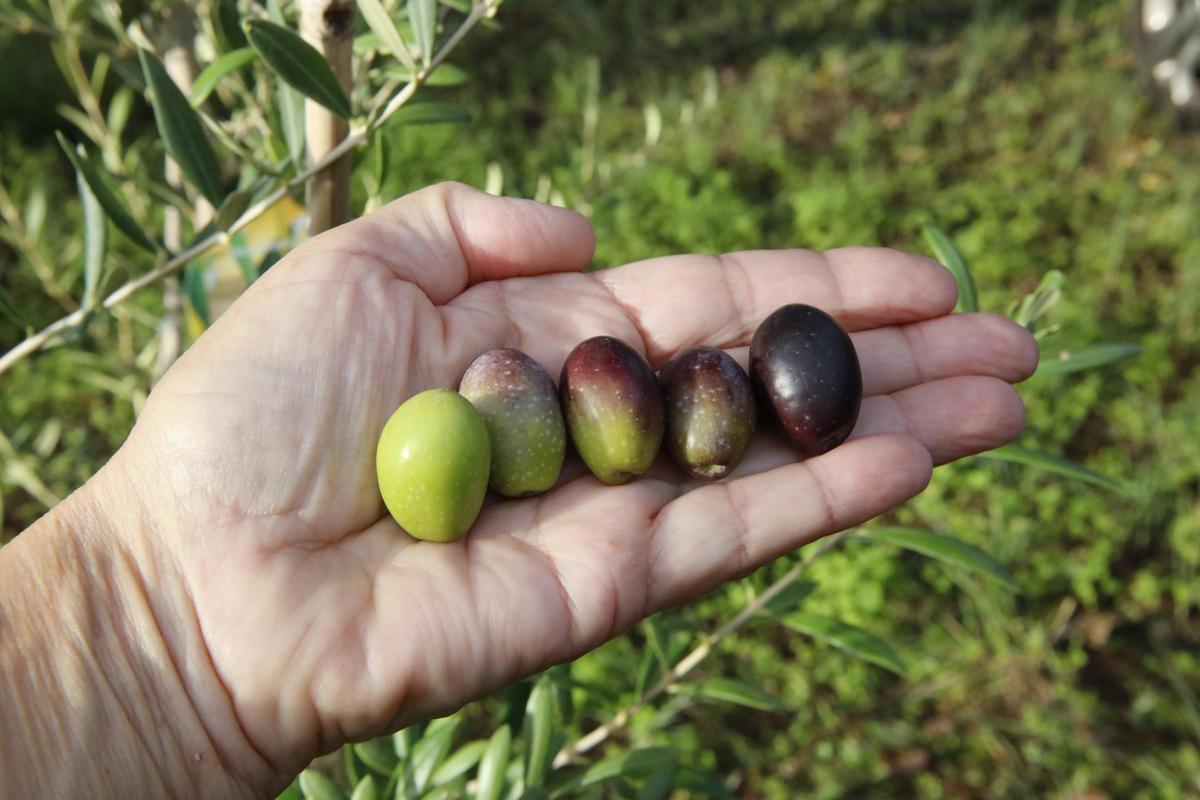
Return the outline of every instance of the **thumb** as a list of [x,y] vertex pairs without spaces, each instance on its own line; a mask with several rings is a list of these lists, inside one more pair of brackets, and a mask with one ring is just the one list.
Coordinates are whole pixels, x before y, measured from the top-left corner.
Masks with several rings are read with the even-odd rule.
[[373,213],[317,236],[309,246],[344,257],[347,253],[365,255],[398,278],[418,285],[435,304],[445,303],[474,283],[518,276],[583,270],[591,258],[596,240],[589,222],[576,212],[527,200],[496,197],[463,184],[447,182],[426,188],[397,199]]

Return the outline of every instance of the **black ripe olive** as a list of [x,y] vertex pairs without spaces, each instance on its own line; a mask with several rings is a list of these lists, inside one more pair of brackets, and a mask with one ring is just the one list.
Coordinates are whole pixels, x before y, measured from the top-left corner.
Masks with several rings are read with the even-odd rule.
[[778,308],[762,322],[753,336],[750,352],[751,380],[766,417],[777,422],[791,445],[806,457],[825,453],[845,441],[854,428],[862,400],[862,379],[860,365],[851,339],[832,317],[817,308],[800,303]]

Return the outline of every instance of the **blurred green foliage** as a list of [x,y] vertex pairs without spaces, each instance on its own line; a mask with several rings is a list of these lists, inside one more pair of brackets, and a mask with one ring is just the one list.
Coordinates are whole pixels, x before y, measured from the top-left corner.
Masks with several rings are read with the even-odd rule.
[[[382,193],[390,197],[443,178],[483,185],[501,175],[505,194],[554,198],[587,212],[598,234],[598,267],[670,252],[873,243],[924,251],[921,223],[936,220],[972,262],[982,309],[1002,313],[1054,268],[1065,275],[1064,298],[1044,321],[1043,354],[1099,341],[1137,341],[1142,355],[1095,371],[1032,378],[1022,389],[1030,410],[1022,445],[1061,454],[1132,485],[1123,496],[1008,463],[977,459],[939,469],[930,488],[888,520],[951,533],[986,550],[1015,575],[1016,592],[882,544],[855,538],[815,562],[803,609],[855,623],[895,644],[907,668],[903,678],[763,620],[745,629],[704,663],[696,679],[736,678],[782,700],[785,712],[679,695],[638,713],[617,742],[629,747],[670,746],[683,765],[717,775],[739,797],[1200,797],[1200,343],[1200,140],[1180,133],[1148,104],[1122,30],[1127,3],[869,1],[768,3],[509,0],[497,30],[472,39],[453,59],[472,76],[465,86],[444,90],[475,116],[468,126],[389,127],[384,132],[390,167]],[[50,491],[61,496],[92,473],[126,436],[149,378],[136,356],[152,336],[159,301],[148,291],[122,316],[94,320],[82,339],[28,360],[0,378],[0,427]],[[635,698],[635,674],[647,659],[649,623],[555,673],[569,730],[577,736]],[[15,200],[43,185],[51,207],[45,239],[66,242],[81,223],[71,174],[49,138],[0,137],[0,170]],[[655,642],[675,658],[795,562],[789,556],[699,602],[655,618]],[[454,741],[486,740],[502,721],[520,730],[528,682],[467,709]],[[63,313],[0,245],[0,283],[36,327]],[[5,534],[16,534],[45,508],[8,470],[1,482]],[[77,265],[61,281],[78,290],[80,252],[53,252],[53,263]],[[6,349],[22,335],[16,325],[1,322],[0,343]],[[647,119],[661,118],[661,137],[647,137]]]

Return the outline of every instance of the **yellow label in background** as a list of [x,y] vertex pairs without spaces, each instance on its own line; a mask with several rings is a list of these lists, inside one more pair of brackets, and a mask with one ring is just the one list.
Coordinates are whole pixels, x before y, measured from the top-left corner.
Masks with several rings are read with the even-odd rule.
[[[200,273],[199,285],[205,295],[209,324],[220,316],[245,289],[256,275],[258,268],[273,251],[281,257],[303,241],[307,232],[307,220],[304,207],[289,196],[285,196],[235,235],[197,258],[189,268],[198,269]],[[189,294],[185,303],[185,321],[189,342],[198,337],[207,327],[204,317]]]

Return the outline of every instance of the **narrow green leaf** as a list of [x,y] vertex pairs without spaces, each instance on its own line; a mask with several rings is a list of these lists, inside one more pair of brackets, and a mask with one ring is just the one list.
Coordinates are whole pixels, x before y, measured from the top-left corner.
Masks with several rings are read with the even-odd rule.
[[417,45],[420,51],[423,64],[428,67],[434,54],[433,52],[436,22],[437,22],[436,0],[408,0],[407,6],[410,22],[412,26]]
[[819,586],[815,581],[807,580],[798,580],[789,584],[765,605],[764,612],[774,616],[779,616],[798,608],[809,595]]
[[393,734],[392,739],[395,755],[402,761],[406,760],[412,752],[413,747],[420,737],[424,729],[417,725],[412,725]]
[[106,123],[112,136],[119,139],[129,118],[135,91],[129,86],[123,86],[114,93],[106,115]]
[[378,738],[353,745],[354,750],[359,759],[370,769],[383,776],[389,775],[396,765],[398,760],[392,745],[386,738]]
[[724,800],[732,800],[737,796],[722,784],[712,777],[703,773],[682,765],[675,776],[675,787],[699,794]]
[[470,0],[440,0],[441,4],[467,15],[471,9],[471,5]]
[[678,763],[671,762],[664,765],[650,775],[637,794],[637,800],[664,800],[669,797],[671,790],[674,786],[675,777],[678,770]]
[[864,530],[866,534],[875,540],[895,545],[960,568],[982,574],[1013,590],[1018,588],[1010,572],[984,551],[970,544],[951,537],[925,530],[903,527],[879,527]]
[[343,766],[350,783],[356,785],[359,780],[362,773],[359,768],[359,760],[354,752],[353,747],[346,745],[341,748],[341,752],[343,757]]
[[958,309],[965,312],[978,312],[978,303],[976,286],[968,264],[951,239],[933,223],[926,223],[923,227],[923,234],[936,259],[951,271],[958,286]]
[[253,198],[256,187],[252,186],[231,192],[222,204],[216,215],[216,226],[219,230],[226,231],[237,221],[249,206]]
[[299,774],[299,785],[302,793],[306,800],[346,800],[345,794],[325,775],[314,770],[306,769]]
[[446,758],[433,774],[430,781],[430,786],[438,786],[451,781],[464,774],[476,765],[483,756],[489,745],[488,740],[475,740],[464,745]]
[[489,741],[487,749],[480,763],[475,796],[476,800],[498,800],[505,784],[505,772],[508,764],[511,741],[511,729],[505,724],[495,731]]
[[1065,477],[1099,486],[1117,492],[1124,492],[1128,488],[1125,482],[1095,472],[1062,457],[1013,445],[1006,445],[980,454],[982,457],[1016,463],[1041,469]]
[[536,683],[531,693],[527,704],[524,731],[527,741],[525,772],[525,786],[530,787],[540,787],[544,785],[553,755],[550,749],[553,732],[554,717],[553,688],[548,678],[544,675]]
[[113,192],[101,176],[98,167],[89,160],[81,146],[78,153],[60,132],[56,132],[59,144],[77,172],[83,177],[99,203],[119,230],[137,245],[153,253],[159,249],[132,218],[122,202]]
[[223,78],[253,62],[259,56],[253,48],[246,47],[231,51],[223,55],[208,65],[197,77],[193,85],[191,93],[191,101],[194,107],[200,107]]
[[223,198],[220,177],[220,167],[213,149],[204,132],[200,118],[169,75],[161,62],[153,55],[139,48],[138,52],[149,90],[159,132],[168,153],[176,162],[184,176],[207,199],[215,206],[220,206]]
[[350,102],[325,58],[297,34],[279,25],[262,20],[254,19],[247,22],[246,29],[250,43],[259,53],[267,64],[288,84],[309,98],[343,118],[349,118],[351,114]]
[[283,26],[286,24],[280,0],[267,0],[266,4],[269,20],[277,25]]
[[281,81],[277,88],[277,98],[280,127],[292,163],[299,167],[304,163],[306,138],[304,95]]
[[412,72],[417,71],[417,66],[412,56],[404,42],[395,23],[384,8],[380,0],[357,0],[360,10],[371,31],[375,34],[386,49]]
[[469,79],[469,73],[462,68],[450,63],[443,62],[432,71],[425,81],[425,85],[439,87],[450,87],[465,84]]
[[1014,308],[1010,310],[1010,314],[1017,323],[1033,331],[1038,320],[1049,313],[1060,300],[1066,285],[1066,276],[1060,270],[1050,270],[1044,274],[1034,291],[1024,296]]
[[586,769],[580,779],[579,788],[583,788],[620,777],[632,777],[645,775],[653,772],[664,764],[676,761],[677,757],[675,750],[668,747],[649,747],[605,757]]
[[183,288],[184,293],[193,309],[206,327],[211,324],[211,319],[208,301],[207,289],[204,285],[202,271],[196,263],[192,262],[187,265],[184,272]]
[[377,800],[378,794],[374,777],[370,775],[366,775],[361,778],[356,785],[350,797],[350,800]]
[[433,773],[445,758],[451,747],[453,735],[460,721],[460,717],[449,717],[432,721],[424,735],[414,747],[408,764],[409,774],[409,781],[415,796],[422,796]]
[[1036,375],[1060,375],[1095,368],[1139,355],[1142,351],[1142,346],[1132,343],[1102,343],[1043,355],[1039,361]]
[[724,678],[717,678],[704,681],[680,685],[681,692],[718,701],[729,702],[755,709],[771,711],[779,711],[787,709],[778,699],[758,688],[736,680]]
[[461,122],[470,120],[470,114],[462,107],[449,103],[437,101],[410,103],[399,109],[391,118],[391,122],[411,125],[454,122]]
[[838,619],[802,612],[793,612],[781,618],[783,623],[794,630],[824,641],[857,657],[902,675],[905,673],[904,665],[895,651],[888,643],[871,633]]
[[45,188],[42,183],[34,183],[30,188],[28,197],[25,204],[23,222],[27,236],[33,240],[40,236],[48,210]]
[[107,250],[107,221],[99,203],[81,175],[77,175],[77,187],[83,205],[84,227],[84,288],[81,307],[86,311],[95,307],[97,290]]
[[275,800],[304,800],[298,784],[298,780],[293,780],[280,794],[276,796]]
[[237,0],[217,0],[213,9],[213,26],[222,50],[228,52],[246,47],[248,43],[240,23],[240,14],[237,7]]

